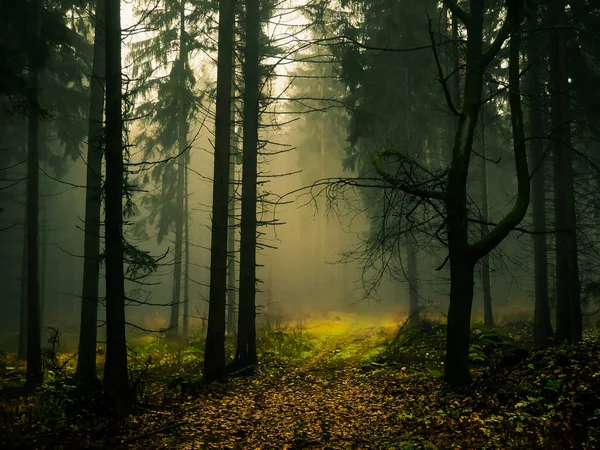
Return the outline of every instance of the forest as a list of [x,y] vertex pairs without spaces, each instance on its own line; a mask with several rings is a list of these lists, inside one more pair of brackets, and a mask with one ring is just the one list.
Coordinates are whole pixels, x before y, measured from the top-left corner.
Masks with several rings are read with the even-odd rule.
[[185,449],[600,449],[600,90],[600,0],[0,0],[0,449],[162,448]]

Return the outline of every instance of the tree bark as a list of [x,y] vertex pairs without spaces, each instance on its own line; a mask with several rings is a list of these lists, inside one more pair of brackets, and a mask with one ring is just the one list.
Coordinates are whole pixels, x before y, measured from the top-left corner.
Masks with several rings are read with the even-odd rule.
[[183,336],[187,338],[189,334],[189,268],[190,257],[189,252],[189,187],[188,183],[189,173],[188,169],[191,156],[189,149],[185,157],[185,173],[184,182],[185,186],[184,205],[184,225],[185,233],[184,238],[185,244],[184,257],[185,255],[184,280],[184,295],[183,297],[184,301],[183,324]]
[[209,383],[225,376],[225,346],[227,267],[227,241],[230,141],[230,124],[234,19],[235,0],[219,0],[219,21],[217,87],[215,126],[215,150],[214,161],[212,222],[209,303],[209,313],[204,364],[204,382]]
[[88,131],[88,147],[86,181],[86,198],[84,244],[84,258],[80,330],[76,376],[80,382],[86,384],[95,383],[97,379],[96,356],[100,253],[101,198],[102,192],[102,152],[104,105],[105,51],[104,23],[105,11],[105,0],[97,0],[96,5],[96,15],[93,64],[90,82],[90,97]]
[[[233,157],[230,162],[229,177],[230,181],[229,194],[228,240],[228,275],[227,300],[228,304],[227,311],[227,332],[229,336],[235,336],[237,324],[236,321],[236,257],[235,248],[236,222],[235,218],[236,208],[236,194],[235,190],[236,176],[237,141],[235,134],[235,129],[232,124],[233,137],[232,147]],[[232,123],[235,121],[235,115],[232,111]]]
[[[39,96],[39,58],[37,54],[39,50],[36,45],[32,44],[29,50],[28,123],[27,193],[27,278],[28,282],[27,295],[27,363],[26,384],[31,385],[41,384],[43,377],[41,354],[41,336],[40,323],[38,265],[39,199],[39,119],[40,115]],[[34,0],[32,14],[32,34],[35,38],[34,42],[38,41],[40,30],[40,15],[41,4],[38,0]]]
[[18,360],[26,360],[27,356],[27,320],[28,322],[27,308],[27,230],[26,225],[27,219],[25,215],[22,251],[21,283],[20,300],[20,327],[18,349]]
[[[530,158],[532,169],[532,180],[531,178],[533,228],[534,232],[533,239],[534,249],[535,293],[534,331],[534,341],[540,343],[547,342],[553,334],[550,316],[548,281],[547,236],[543,234],[546,230],[546,202],[545,157],[544,142],[542,138],[544,131],[542,113],[543,104],[542,97],[542,66],[539,60],[543,54],[542,43],[539,34],[534,31],[530,36],[527,49],[529,69],[528,85],[529,83],[528,93],[531,97],[529,108],[529,117],[530,133],[533,138],[530,145]],[[529,22],[530,28],[535,30],[538,26],[537,15],[533,14]]]
[[[481,171],[481,203],[482,219],[484,223],[481,227],[482,239],[489,233],[489,227],[487,224],[489,220],[488,189],[487,172],[487,145],[485,131],[485,117],[484,108],[482,108],[481,117]],[[494,325],[491,293],[490,270],[490,261],[489,254],[485,254],[482,258],[480,265],[481,270],[484,313],[484,325],[487,327],[493,327]]]
[[557,229],[556,240],[556,296],[557,300],[556,317],[556,341],[579,342],[582,337],[582,318],[580,300],[580,285],[579,281],[575,207],[573,179],[573,158],[571,148],[568,60],[567,55],[567,20],[564,1],[554,0],[549,5],[550,23],[557,28],[551,32],[550,53],[550,85],[552,120],[552,137],[554,157],[555,223]]
[[419,295],[418,288],[419,290],[417,263],[417,258],[418,248],[416,240],[413,235],[409,235],[406,237],[407,265],[407,275],[409,286],[409,310],[410,324],[413,326],[418,326],[421,322],[421,309],[419,303]]
[[[186,170],[185,163],[177,161],[178,166],[177,173],[177,213],[175,224],[175,247],[174,272],[172,298],[172,302],[170,314],[169,335],[178,335],[179,317],[181,298],[182,257],[183,243],[184,217],[185,174]],[[185,155],[187,144],[187,123],[184,92],[185,88],[185,68],[187,61],[187,52],[184,38],[185,32],[185,0],[180,0],[179,57],[177,63],[179,66],[179,74],[180,92],[178,116],[178,150],[180,157],[185,161]]]
[[124,253],[123,220],[123,191],[124,169],[122,133],[123,129],[122,104],[120,0],[106,0],[105,6],[106,46],[106,136],[105,229],[106,278],[106,355],[104,373],[104,388],[108,403],[126,409],[132,402],[127,369],[127,354],[125,324]]
[[244,53],[243,151],[241,219],[240,268],[240,282],[238,332],[236,354],[234,365],[239,369],[248,369],[250,372],[257,363],[256,342],[256,306],[255,302],[256,288],[257,193],[257,162],[258,140],[259,104],[259,83],[260,79],[259,66],[260,10],[259,0],[247,0],[246,5],[246,39]]

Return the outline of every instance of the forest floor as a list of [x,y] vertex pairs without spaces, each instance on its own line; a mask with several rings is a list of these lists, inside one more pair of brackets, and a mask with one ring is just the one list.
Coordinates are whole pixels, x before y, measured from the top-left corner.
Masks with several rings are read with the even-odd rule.
[[[445,326],[433,323],[395,333],[393,324],[376,325],[358,317],[334,317],[329,320],[265,328],[258,334],[262,360],[255,374],[201,387],[194,375],[200,361],[200,346],[142,339],[137,348],[139,367],[132,368],[139,392],[139,403],[134,414],[123,420],[110,420],[82,410],[57,393],[61,385],[55,385],[54,397],[46,392],[41,400],[20,400],[22,414],[29,409],[25,405],[40,402],[42,414],[29,418],[30,426],[25,426],[26,419],[8,419],[9,407],[0,408],[0,426],[12,426],[9,440],[3,445],[0,432],[0,447],[7,448],[284,449],[374,449],[599,448],[600,430],[600,344],[596,328],[588,330],[584,344],[536,350],[526,343],[529,329],[525,323],[491,331],[474,326],[471,345],[474,383],[467,391],[446,391],[441,380]],[[65,408],[62,416],[50,408]]]

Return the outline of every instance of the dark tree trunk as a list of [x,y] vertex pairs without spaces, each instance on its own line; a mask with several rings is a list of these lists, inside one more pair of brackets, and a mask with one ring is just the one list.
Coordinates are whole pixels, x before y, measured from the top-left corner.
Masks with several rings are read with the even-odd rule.
[[107,399],[110,404],[125,408],[132,402],[128,376],[125,324],[124,255],[123,220],[123,195],[124,167],[122,133],[123,129],[122,104],[120,0],[106,0],[105,6],[106,54],[106,138],[105,227],[106,281],[106,356],[104,372],[104,386]]
[[189,332],[189,255],[189,199],[188,178],[189,174],[188,170],[191,153],[187,153],[184,158],[185,164],[185,173],[184,182],[185,186],[184,205],[184,227],[185,233],[184,237],[185,245],[184,256],[185,254],[184,281],[184,295],[183,297],[184,301],[183,324],[183,336],[188,338]]
[[[236,117],[237,119],[235,100],[232,100],[231,113],[231,150],[229,172],[229,206],[228,229],[228,278],[227,282],[228,286],[227,297],[227,334],[231,337],[235,337],[237,329],[237,300],[236,277],[236,212],[237,202],[236,193],[237,182],[236,178],[237,168],[237,164],[240,154],[238,147],[239,141],[236,131]],[[235,51],[232,56],[232,70],[234,77],[231,90],[231,95],[233,99],[236,97],[235,79]]]
[[177,173],[177,206],[176,211],[179,213],[176,215],[174,276],[173,280],[172,303],[170,314],[169,334],[174,335],[178,335],[179,318],[181,299],[182,257],[183,244],[184,216],[185,178],[186,167],[184,162],[186,157],[185,154],[187,146],[187,123],[184,92],[185,86],[185,68],[187,60],[187,52],[185,44],[185,0],[180,0],[179,57],[178,62],[179,66],[179,77],[180,89],[182,93],[179,100],[178,123],[178,149],[181,160],[177,162],[178,166]]
[[565,10],[566,4],[562,1],[554,0],[549,3],[550,23],[557,28],[551,32],[550,53],[550,84],[552,119],[552,136],[554,159],[555,223],[557,229],[556,240],[556,339],[560,342],[567,340],[571,342],[581,341],[582,335],[582,317],[581,313],[577,247],[575,205],[573,179],[573,160],[571,145],[568,62],[567,57],[567,28],[568,23]]
[[[445,197],[446,205],[449,258],[451,277],[451,286],[445,361],[445,380],[451,386],[460,386],[469,383],[469,341],[475,264],[496,247],[525,216],[529,203],[530,185],[521,107],[520,76],[520,11],[509,11],[506,21],[498,32],[493,44],[483,50],[483,22],[485,11],[484,2],[471,1],[468,14],[453,2],[447,0],[446,5],[453,10],[454,15],[460,14],[467,23],[467,49],[463,107],[458,111],[459,119]],[[518,181],[518,194],[511,210],[486,236],[471,245],[468,241],[468,214],[466,188],[474,137],[482,104],[483,76],[488,66],[497,55],[509,35],[509,98],[516,170]]]
[[[529,66],[528,93],[531,97],[529,108],[529,119],[530,133],[533,138],[530,145],[530,158],[532,170],[532,179],[531,183],[533,227],[535,233],[533,237],[534,251],[535,289],[534,340],[539,343],[547,342],[553,335],[550,315],[548,280],[547,239],[545,234],[546,230],[546,200],[545,157],[544,142],[542,138],[544,131],[542,113],[543,104],[542,95],[543,90],[541,73],[542,69],[543,48],[539,33],[534,32],[530,36],[527,49]],[[538,25],[535,12],[529,22],[530,28],[535,29]]]
[[[488,191],[487,172],[487,145],[485,133],[485,128],[486,124],[484,110],[482,107],[481,120],[481,203],[482,219],[484,223],[481,228],[483,238],[489,234],[489,227],[487,224],[489,220]],[[490,270],[490,261],[489,254],[485,254],[482,258],[480,265],[481,270],[484,313],[484,325],[487,327],[494,327],[491,291]]]
[[[41,384],[43,377],[41,355],[41,340],[39,298],[38,264],[39,186],[39,61],[37,45],[32,45],[29,51],[28,122],[27,192],[27,278],[28,282],[27,293],[27,363],[26,384],[31,385]],[[36,0],[33,4],[32,17],[32,35],[35,36],[34,43],[39,38],[40,26],[40,2]]]
[[48,199],[42,196],[41,209],[42,214],[41,227],[41,236],[40,249],[41,253],[40,262],[40,290],[39,294],[40,298],[39,304],[40,312],[40,329],[43,330],[44,326],[45,313],[47,305],[46,289],[47,271],[47,258],[48,236]]
[[241,220],[240,267],[240,284],[238,330],[236,353],[234,364],[238,369],[247,369],[252,370],[257,363],[256,342],[256,307],[255,303],[256,289],[257,191],[257,162],[258,140],[259,102],[259,83],[260,79],[259,66],[260,8],[259,0],[248,0],[246,4],[246,21],[245,25],[246,39],[244,54],[244,89],[243,122],[243,150]]
[[418,326],[421,322],[421,309],[419,303],[419,286],[417,264],[417,259],[418,247],[414,236],[408,234],[406,246],[407,256],[407,275],[409,286],[409,312],[410,324],[413,326]]
[[24,231],[23,235],[22,256],[21,279],[20,302],[20,327],[18,349],[18,360],[26,360],[27,356],[27,322],[28,318],[27,311],[27,244],[26,214],[25,216]]
[[79,381],[85,384],[95,383],[97,379],[96,358],[98,297],[99,285],[100,250],[101,195],[102,187],[102,153],[104,101],[105,55],[104,19],[105,15],[105,0],[98,0],[96,4],[96,15],[93,64],[90,82],[90,97],[88,131],[88,149],[86,183],[86,197],[84,247],[84,258],[81,315],[77,366],[76,375]]
[[227,274],[227,236],[230,150],[230,125],[233,41],[235,0],[219,0],[219,26],[216,111],[215,122],[215,150],[214,161],[212,222],[209,303],[209,313],[204,364],[204,381],[209,383],[225,376],[225,341]]
[[[229,201],[228,236],[228,291],[227,300],[228,304],[227,311],[227,332],[229,336],[235,336],[237,324],[236,319],[236,254],[235,250],[236,222],[235,216],[236,210],[236,188],[235,190],[236,179],[237,139],[235,137],[235,130],[232,125],[232,132],[234,136],[232,140],[232,157],[230,163],[229,178],[230,178]],[[235,120],[235,114],[232,114],[232,124]]]

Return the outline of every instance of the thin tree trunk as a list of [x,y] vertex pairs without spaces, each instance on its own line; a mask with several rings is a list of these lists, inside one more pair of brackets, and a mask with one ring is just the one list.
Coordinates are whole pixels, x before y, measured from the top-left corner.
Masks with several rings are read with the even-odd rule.
[[105,225],[106,287],[106,355],[104,374],[104,386],[107,400],[112,404],[127,408],[132,401],[127,370],[127,354],[125,324],[124,253],[123,220],[123,189],[124,169],[122,133],[123,129],[122,104],[120,0],[106,0],[106,15],[105,19],[106,39],[106,140]]
[[[481,227],[482,239],[489,234],[489,227],[487,224],[489,221],[488,190],[487,173],[487,145],[485,133],[485,117],[484,108],[482,108],[481,117],[481,160],[481,201],[482,219],[484,223]],[[484,314],[484,325],[487,327],[493,327],[494,323],[493,316],[491,291],[490,272],[490,261],[489,254],[485,254],[482,258],[480,265],[481,271],[483,296]]]
[[410,322],[412,326],[418,326],[421,322],[421,312],[419,302],[419,293],[418,291],[419,287],[418,280],[417,259],[418,247],[415,237],[411,234],[406,237],[407,265],[407,274],[409,286],[409,312]]
[[[33,43],[29,51],[29,75],[28,98],[29,105],[28,118],[28,148],[27,171],[27,276],[28,283],[27,296],[27,365],[26,384],[31,385],[36,385],[42,382],[43,378],[41,355],[41,341],[39,299],[38,261],[39,189],[39,72],[38,50]],[[36,42],[39,37],[40,27],[40,11],[41,5],[39,1],[33,1],[32,33]]]
[[96,15],[93,64],[90,82],[90,98],[88,128],[88,147],[86,181],[86,199],[84,245],[84,258],[80,330],[76,376],[80,382],[87,384],[94,383],[97,379],[96,358],[100,252],[101,197],[102,191],[102,150],[104,106],[105,50],[104,22],[105,12],[105,0],[98,0],[96,4]]
[[40,252],[41,250],[40,267],[40,319],[40,329],[43,331],[47,297],[46,298],[47,265],[47,257],[48,235],[48,201],[46,197],[42,197],[42,203],[41,210],[42,212]]
[[[542,98],[542,78],[541,74],[542,66],[539,60],[542,56],[542,44],[539,33],[533,32],[528,41],[529,84],[528,93],[531,97],[529,108],[529,115],[530,133],[533,138],[530,145],[530,156],[532,171],[532,205],[533,227],[535,233],[533,237],[534,251],[535,289],[534,340],[539,343],[546,342],[551,338],[553,334],[550,315],[548,279],[547,240],[545,233],[546,229],[546,203],[545,154],[543,137]],[[534,13],[530,21],[530,28],[534,29],[538,26],[536,13]]]
[[219,0],[219,25],[216,110],[215,117],[215,145],[213,187],[213,207],[212,222],[209,301],[209,313],[204,364],[204,382],[209,383],[225,376],[225,338],[226,316],[227,266],[227,235],[230,149],[230,124],[233,46],[235,0]]
[[184,302],[183,325],[183,336],[188,338],[189,332],[189,261],[190,257],[189,252],[189,187],[188,182],[189,174],[188,169],[191,155],[188,149],[188,152],[185,158],[185,173],[184,182],[185,186],[184,205],[184,217],[185,225],[184,223],[185,234],[184,238],[185,242],[185,248],[184,252],[185,256],[184,279]]
[[[238,159],[240,155],[238,148],[239,141],[236,132],[236,105],[233,99],[230,114],[231,120],[230,124],[231,130],[231,150],[229,170],[229,185],[228,240],[227,304],[227,334],[231,337],[236,336],[237,324],[237,315],[236,264],[236,206],[237,202],[236,195],[236,168]],[[232,66],[233,80],[231,90],[231,98],[235,99],[236,92],[235,83],[235,60],[236,56],[235,49],[232,53]],[[234,42],[235,40],[235,31],[234,33]]]
[[245,25],[246,39],[244,54],[244,94],[243,117],[243,152],[241,224],[240,263],[240,283],[238,333],[236,355],[234,364],[239,369],[247,369],[251,372],[257,363],[256,342],[256,269],[257,211],[257,162],[258,140],[259,102],[259,83],[260,79],[259,66],[260,8],[259,0],[247,0],[246,5],[246,21]]
[[567,20],[564,1],[553,0],[550,4],[550,23],[557,27],[551,34],[550,67],[551,100],[554,159],[555,225],[558,231],[556,235],[556,296],[557,300],[556,319],[556,339],[560,342],[567,340],[572,343],[582,339],[582,317],[581,313],[577,247],[575,205],[573,179],[573,160],[571,145],[568,62],[567,57],[567,36],[566,32]]
[[[418,280],[418,271],[417,262],[418,246],[414,235],[410,231],[406,238],[407,266],[407,275],[409,286],[409,316],[411,325],[418,326],[421,322],[421,313],[419,303]],[[413,131],[412,126],[413,122],[412,117],[412,111],[409,106],[406,110],[406,116],[405,125],[406,123],[405,139],[407,139],[407,147],[411,148]],[[407,68],[405,72],[405,90],[406,98],[409,98],[410,92],[411,79]]]
[[[177,174],[177,208],[175,238],[175,250],[174,273],[172,297],[172,304],[170,314],[169,335],[178,335],[180,305],[181,301],[182,256],[183,238],[185,176],[186,168],[184,163],[177,161],[178,165]],[[184,93],[185,85],[185,67],[187,60],[187,52],[184,39],[185,31],[185,0],[180,0],[180,7],[179,53],[179,79],[181,94],[179,101],[178,122],[178,148],[180,156],[185,161],[185,153],[187,145],[187,123]]]
[[18,360],[26,360],[27,356],[27,322],[28,318],[27,311],[27,264],[27,239],[26,218],[25,214],[25,223],[23,236],[22,253],[21,283],[20,300],[20,326],[18,350]]
[[[233,138],[232,139],[232,148],[233,156],[230,161],[229,177],[230,181],[229,192],[229,206],[228,229],[228,281],[227,300],[228,304],[227,313],[227,332],[229,336],[235,336],[237,327],[236,318],[236,257],[235,248],[236,222],[235,218],[236,208],[236,195],[235,191],[236,175],[237,141],[235,134],[235,130],[232,125]],[[232,124],[235,120],[235,114],[232,107]]]

